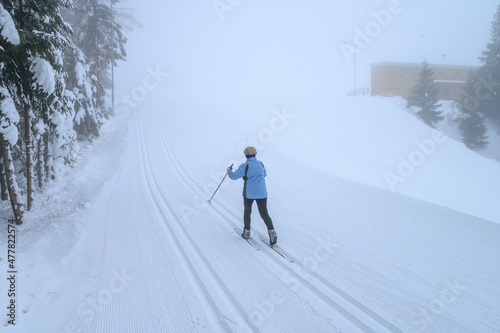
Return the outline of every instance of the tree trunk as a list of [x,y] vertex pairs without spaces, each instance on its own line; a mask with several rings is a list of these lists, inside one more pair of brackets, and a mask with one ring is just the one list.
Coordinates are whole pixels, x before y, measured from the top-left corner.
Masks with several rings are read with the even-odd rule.
[[47,132],[43,134],[44,140],[44,158],[43,156],[45,171],[45,179],[48,180],[50,176],[50,172],[49,159],[50,156],[49,151],[49,136]]
[[1,196],[1,200],[4,201],[8,200],[8,195],[6,182],[5,178],[4,167],[3,158],[0,153],[0,176]]
[[14,166],[12,162],[12,158],[9,144],[5,143],[0,144],[1,148],[6,179],[8,191],[17,226],[23,223],[23,205],[18,202],[17,184],[15,179]]
[[43,141],[41,136],[38,140],[37,149],[37,168],[38,188],[42,189],[43,185],[43,158],[42,149]]
[[25,132],[26,154],[26,165],[27,171],[26,169],[27,187],[27,208],[28,212],[31,208],[32,202],[33,201],[32,194],[33,190],[32,189],[32,169],[31,136],[31,125],[29,108],[25,105]]

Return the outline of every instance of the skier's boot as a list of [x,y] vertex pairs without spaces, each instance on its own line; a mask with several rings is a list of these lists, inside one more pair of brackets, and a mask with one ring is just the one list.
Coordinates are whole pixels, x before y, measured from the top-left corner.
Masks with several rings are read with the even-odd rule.
[[277,235],[274,229],[270,229],[272,230],[268,230],[269,237],[269,241],[270,245],[275,245],[277,242]]
[[244,227],[243,232],[241,235],[244,239],[248,239],[250,236],[250,231],[249,229],[245,229]]

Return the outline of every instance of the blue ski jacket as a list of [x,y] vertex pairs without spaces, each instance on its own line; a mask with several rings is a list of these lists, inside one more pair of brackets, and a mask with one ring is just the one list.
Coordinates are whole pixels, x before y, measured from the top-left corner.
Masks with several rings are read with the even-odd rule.
[[[267,198],[267,191],[266,187],[265,178],[267,176],[267,172],[263,164],[254,157],[251,157],[244,163],[239,166],[237,170],[233,172],[229,167],[228,170],[228,175],[232,180],[236,180],[240,178],[244,178],[245,182],[243,192],[243,197],[250,199],[262,199]],[[245,173],[247,179],[245,180]]]

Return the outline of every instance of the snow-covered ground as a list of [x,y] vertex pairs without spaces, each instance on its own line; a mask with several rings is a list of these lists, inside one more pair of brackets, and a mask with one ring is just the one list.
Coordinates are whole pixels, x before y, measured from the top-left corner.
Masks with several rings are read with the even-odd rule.
[[[26,224],[17,227],[17,325],[4,327],[5,332],[163,332],[167,331],[296,332],[496,332],[499,326],[500,264],[496,259],[500,253],[499,211],[493,201],[498,195],[497,164],[432,131],[400,107],[398,99],[333,97],[323,99],[244,97],[226,100],[151,96],[138,110],[122,110],[107,127],[102,138],[82,154],[82,160],[47,189],[51,196],[26,216]],[[286,260],[258,240],[258,235],[265,235],[265,228],[256,211],[253,216],[254,248],[233,231],[242,225],[241,182],[226,180],[210,206],[206,203],[230,163],[243,163],[242,147],[253,144],[258,148],[258,156],[268,168],[269,209],[278,233],[280,247],[293,263]],[[423,161],[406,175],[397,174],[401,159],[416,159],[420,148]],[[385,176],[389,172],[405,179],[391,190]],[[1,286],[2,304],[7,304],[5,279]],[[6,257],[2,253],[1,268],[6,273]],[[6,249],[6,237],[1,237],[0,247]]]

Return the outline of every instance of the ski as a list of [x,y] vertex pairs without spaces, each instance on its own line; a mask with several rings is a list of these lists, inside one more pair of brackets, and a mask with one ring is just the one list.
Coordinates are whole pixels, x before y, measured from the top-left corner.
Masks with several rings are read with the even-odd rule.
[[295,262],[291,258],[284,254],[282,250],[276,245],[270,245],[268,241],[261,236],[259,235],[260,240],[273,250],[283,258],[289,262],[291,263]]
[[[248,241],[246,242],[249,244],[253,247],[258,251],[260,251],[260,250],[256,245],[253,240],[254,239],[249,238],[244,240]],[[242,238],[244,239],[241,235],[242,231],[239,230],[235,227],[233,228],[236,233]]]

